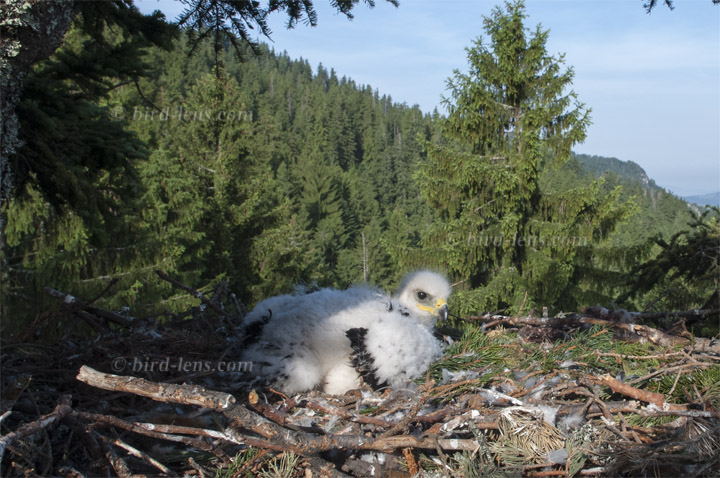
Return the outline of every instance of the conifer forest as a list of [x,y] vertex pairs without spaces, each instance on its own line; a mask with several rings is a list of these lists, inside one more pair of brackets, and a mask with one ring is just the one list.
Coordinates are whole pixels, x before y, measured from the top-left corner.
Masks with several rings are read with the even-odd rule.
[[[573,67],[547,45],[550,32],[534,24],[521,0],[498,4],[485,19],[476,39],[468,38],[466,61],[448,77],[442,112],[409,106],[324,64],[316,68],[249,36],[253,28],[265,33],[264,14],[286,15],[290,24],[317,21],[310,1],[190,0],[183,25],[139,12],[130,1],[68,2],[63,14],[37,10],[62,7],[63,2],[7,1],[0,26],[3,105],[0,230],[0,301],[2,373],[0,472],[3,476],[359,476],[397,476],[671,476],[717,476],[720,463],[720,263],[720,208],[693,206],[650,181],[637,181],[637,164],[575,153],[592,120],[592,108],[573,87]],[[279,391],[235,389],[218,375],[186,377],[144,369],[127,374],[143,383],[111,381],[116,359],[191,356],[213,361],[235,356],[242,317],[264,299],[275,295],[367,284],[392,292],[410,270],[436,270],[451,282],[450,319],[439,328],[446,351],[407,395],[283,396]],[[152,421],[164,401],[163,416],[202,408],[217,417],[194,422]],[[21,47],[34,43],[28,31],[57,46],[22,63]],[[31,27],[43,14],[57,19],[59,33]],[[331,2],[341,15],[368,6],[349,0]],[[222,410],[211,391],[239,402],[232,413]],[[204,387],[206,392],[191,400],[191,383]]]

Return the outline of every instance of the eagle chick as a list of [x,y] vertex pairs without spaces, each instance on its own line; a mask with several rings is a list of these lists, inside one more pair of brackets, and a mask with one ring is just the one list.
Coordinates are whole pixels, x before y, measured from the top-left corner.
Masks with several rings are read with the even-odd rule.
[[447,302],[452,289],[445,278],[434,272],[423,270],[407,275],[395,296],[391,297],[374,288],[363,286],[355,286],[343,291],[329,288],[303,295],[290,294],[273,297],[260,302],[244,320],[244,329],[250,336],[242,359],[253,363],[253,371],[282,391],[291,394],[318,388],[329,394],[340,394],[360,386],[363,381],[375,389],[387,386],[399,387],[424,374],[429,365],[442,356],[442,344],[433,336],[432,329],[437,320],[446,320],[448,311]]

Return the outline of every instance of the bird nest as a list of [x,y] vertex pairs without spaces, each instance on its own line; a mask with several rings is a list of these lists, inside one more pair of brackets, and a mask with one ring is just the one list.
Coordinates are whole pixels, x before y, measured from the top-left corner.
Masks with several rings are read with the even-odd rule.
[[48,288],[69,313],[93,327],[97,335],[83,340],[66,337],[54,344],[27,341],[2,344],[2,414],[0,418],[0,476],[195,476],[202,477],[429,476],[526,476],[530,477],[615,476],[720,476],[720,343],[688,336],[681,319],[704,311],[677,313],[678,322],[671,334],[639,323],[641,315],[620,314],[597,308],[558,317],[508,317],[485,314],[454,324],[464,330],[442,329],[447,345],[445,356],[431,367],[424,378],[402,389],[359,389],[337,397],[315,391],[290,397],[270,388],[247,388],[253,365],[240,362],[242,339],[237,332],[241,317],[223,286],[208,297],[159,274],[198,299],[199,305],[180,317],[162,323],[133,319]]

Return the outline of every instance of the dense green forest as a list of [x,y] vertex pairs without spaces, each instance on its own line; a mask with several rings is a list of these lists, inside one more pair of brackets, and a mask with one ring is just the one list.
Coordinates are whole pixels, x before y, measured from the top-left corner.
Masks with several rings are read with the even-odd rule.
[[[237,51],[230,40],[197,42],[186,32],[153,42],[136,31],[100,28],[91,35],[79,18],[60,49],[27,77],[19,114],[23,144],[15,161],[26,168],[12,199],[3,205],[6,272],[2,276],[3,318],[18,327],[30,320],[47,320],[51,300],[42,291],[48,285],[137,317],[174,315],[198,302],[157,279],[154,270],[162,269],[189,286],[208,292],[225,280],[244,308],[299,283],[341,287],[364,281],[389,289],[410,269],[426,266],[447,273],[457,285],[451,306],[460,315],[503,310],[510,314],[544,307],[567,311],[590,305],[621,306],[636,310],[702,307],[717,294],[717,210],[698,215],[673,194],[605,166],[610,159],[571,155],[572,146],[583,140],[590,112],[568,89],[573,71],[544,49],[548,31],[526,28],[522,3],[496,10],[486,25],[487,36],[468,49],[469,72],[461,65],[450,82],[446,115],[395,102],[368,85],[360,85],[323,65],[317,68],[262,45]],[[692,273],[677,267],[681,250],[696,243],[711,257]],[[524,51],[532,76],[517,71],[517,51]],[[663,260],[665,273],[649,282],[648,268]],[[59,333],[65,325],[53,322],[46,329]],[[503,101],[511,107],[492,109]]]

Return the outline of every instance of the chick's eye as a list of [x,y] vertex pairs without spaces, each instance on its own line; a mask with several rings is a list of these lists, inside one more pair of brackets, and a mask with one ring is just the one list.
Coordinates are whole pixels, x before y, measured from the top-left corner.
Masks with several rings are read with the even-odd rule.
[[426,293],[422,291],[418,291],[417,294],[418,299],[423,300],[425,300],[427,297],[427,293]]

